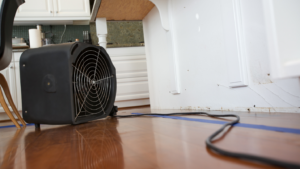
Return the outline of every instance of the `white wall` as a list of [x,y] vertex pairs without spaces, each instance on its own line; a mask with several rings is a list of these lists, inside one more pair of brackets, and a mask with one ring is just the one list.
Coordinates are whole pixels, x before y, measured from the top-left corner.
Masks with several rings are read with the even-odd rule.
[[226,42],[224,34],[224,26],[222,12],[222,4],[227,3],[229,0],[172,0],[172,5],[170,8],[172,12],[172,26],[171,28],[174,33],[175,47],[178,53],[177,58],[179,71],[180,87],[181,93],[177,95],[169,94],[170,84],[169,70],[172,65],[168,56],[168,42],[167,33],[162,27],[158,9],[155,6],[150,13],[143,20],[149,83],[150,97],[150,101],[152,109],[186,109],[219,110],[252,111],[279,112],[300,112],[300,78],[292,78],[281,80],[273,80],[268,75],[270,72],[268,56],[266,32],[262,4],[261,0],[240,0],[242,21],[244,36],[244,42],[248,83],[248,87],[230,88],[229,84],[228,64],[225,49]]

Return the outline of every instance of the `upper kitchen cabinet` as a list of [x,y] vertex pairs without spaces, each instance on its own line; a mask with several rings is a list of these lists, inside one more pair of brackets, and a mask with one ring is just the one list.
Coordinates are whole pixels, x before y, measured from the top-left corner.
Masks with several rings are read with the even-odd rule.
[[90,9],[89,0],[53,0],[54,4],[54,8],[55,12],[54,15],[57,16],[90,16]]
[[74,21],[90,21],[90,0],[25,0],[25,3],[20,6],[16,14],[14,23],[15,25],[34,24],[70,24]]
[[16,18],[27,17],[36,17],[49,16],[53,16],[53,0],[26,0],[26,2],[20,6],[16,14]]

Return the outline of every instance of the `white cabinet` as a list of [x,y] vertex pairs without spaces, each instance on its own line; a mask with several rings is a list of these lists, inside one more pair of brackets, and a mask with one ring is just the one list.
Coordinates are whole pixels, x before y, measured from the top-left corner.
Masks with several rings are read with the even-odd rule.
[[32,17],[53,16],[90,16],[89,0],[26,0],[26,2],[20,6],[16,14],[16,18],[23,17],[28,17],[28,16]]
[[[117,71],[117,93],[115,105],[122,107],[128,107],[146,105],[150,105],[149,96],[148,81],[146,61],[145,51],[145,47],[129,47],[125,48],[110,48],[106,50],[110,55],[111,59],[115,66]],[[13,52],[13,56],[11,64],[4,70],[0,71],[5,77],[8,83],[14,103],[20,112],[22,109],[21,86],[20,81],[20,71],[19,62],[22,52]],[[9,120],[2,107],[0,105],[0,120]]]
[[[17,106],[16,102],[17,100],[16,83],[16,78],[15,73],[14,62],[12,62],[7,68],[1,71],[0,72],[2,74],[3,74],[8,84],[11,94],[13,100],[16,106]],[[0,108],[0,112],[5,112],[1,104]],[[10,110],[12,110],[12,109],[7,100],[6,98],[6,102],[9,106]],[[4,92],[2,88],[1,89],[4,95]]]
[[90,4],[89,0],[26,0],[25,3],[20,6],[17,11],[14,22],[15,25],[42,24],[69,24],[76,20],[83,21],[90,21]]
[[[19,60],[22,53],[23,52],[13,52],[12,60],[9,66],[5,69],[1,71],[0,72],[1,73],[3,74],[8,84],[11,94],[13,101],[19,112],[22,110],[21,96],[20,77]],[[6,114],[1,104],[0,107],[0,120],[8,120],[9,118]],[[13,113],[13,111],[6,98],[6,102],[9,106],[9,108]],[[5,92],[2,89],[3,93]]]
[[36,16],[40,17],[45,16],[53,16],[53,0],[26,0],[26,2],[20,6],[16,14],[16,17],[21,17]]
[[56,16],[90,16],[90,11],[89,0],[53,0],[55,13],[53,14]]
[[117,83],[117,92],[116,96],[115,105],[119,107],[130,107],[146,105],[150,105],[149,97],[149,93],[148,80],[146,58],[145,51],[145,47],[126,47],[122,48],[108,48],[107,51],[116,69]]

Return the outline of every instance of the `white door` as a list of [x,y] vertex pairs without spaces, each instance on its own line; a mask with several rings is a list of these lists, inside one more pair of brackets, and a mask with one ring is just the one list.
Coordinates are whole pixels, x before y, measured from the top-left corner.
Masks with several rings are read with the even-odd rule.
[[268,32],[268,38],[269,54],[271,69],[271,76],[274,78],[300,77],[300,9],[300,0],[265,0],[264,3],[265,16],[266,24]]
[[[11,94],[13,100],[16,106],[17,106],[16,94],[15,75],[15,69],[13,61],[7,68],[1,71],[0,72],[2,74],[3,74],[8,84]],[[0,108],[0,112],[5,112],[1,104]],[[9,104],[7,100],[6,99],[6,103],[9,105]],[[13,109],[9,106],[9,107],[11,111]],[[4,91],[2,89],[2,91],[4,95]]]
[[90,9],[89,0],[53,0],[54,4],[54,8],[55,12],[54,15],[57,16],[90,16]]
[[16,14],[16,17],[26,17],[30,16],[34,17],[45,16],[53,16],[53,0],[26,0],[25,3],[20,6]]

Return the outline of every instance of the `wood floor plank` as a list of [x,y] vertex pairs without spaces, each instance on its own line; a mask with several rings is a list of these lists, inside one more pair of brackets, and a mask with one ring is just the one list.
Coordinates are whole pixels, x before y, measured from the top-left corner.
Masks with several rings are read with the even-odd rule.
[[[41,130],[35,130],[34,126],[29,126],[19,131],[14,128],[0,128],[0,168],[25,169],[45,168],[58,169],[62,168],[67,169],[95,168],[138,169],[152,169],[213,168],[237,169],[262,168],[277,168],[277,167],[245,161],[216,154],[207,148],[205,144],[205,139],[222,126],[217,124],[199,122],[157,117],[139,117],[137,118],[108,118],[103,120],[99,120],[79,125],[62,125],[58,126],[48,125],[41,125]],[[300,163],[300,135],[296,134],[287,133],[240,127],[233,127],[215,140],[214,144],[226,150],[263,156],[296,163]],[[281,127],[300,128],[300,114],[276,113],[213,112],[210,113],[226,114],[231,113],[241,115],[241,122],[249,124],[267,125]],[[183,110],[151,110],[148,107],[125,109],[117,113],[121,115],[131,114],[132,112],[147,113],[156,112],[160,113],[183,112]],[[201,116],[180,116],[191,118],[220,121],[225,121],[233,118],[220,119]]]

